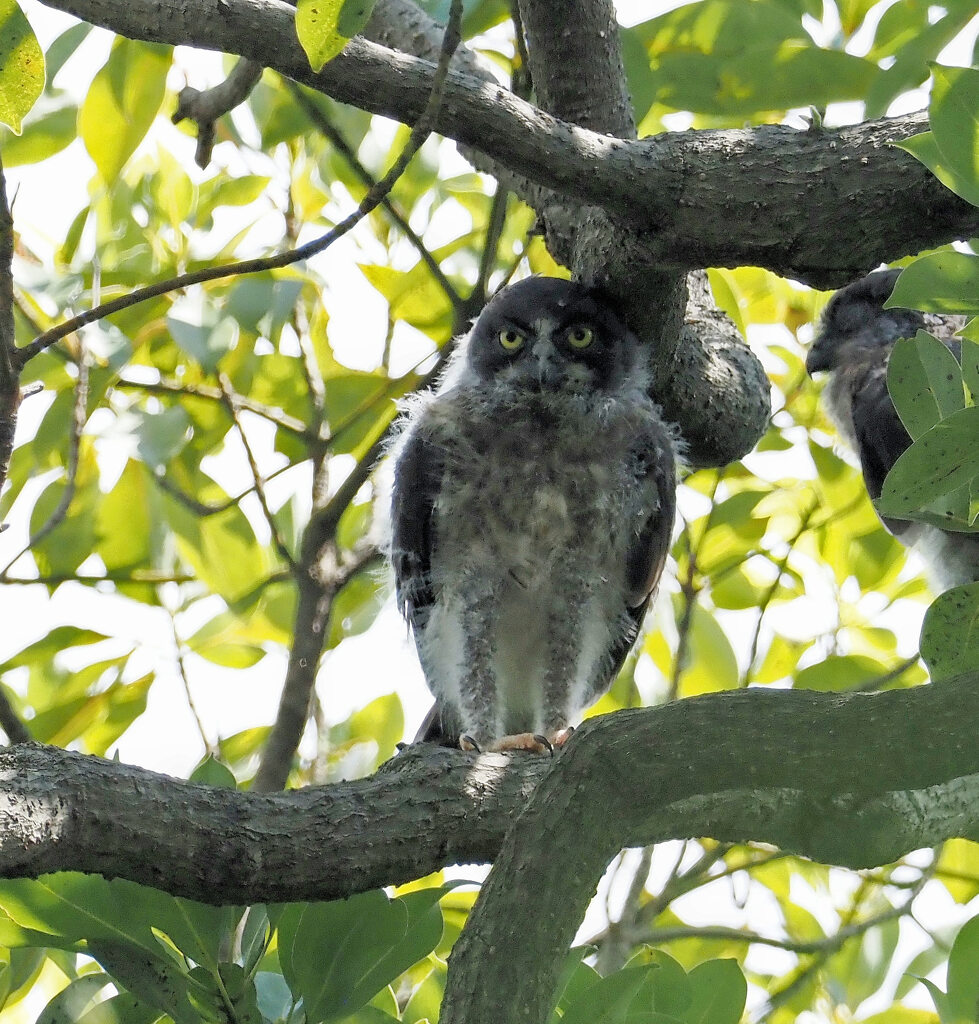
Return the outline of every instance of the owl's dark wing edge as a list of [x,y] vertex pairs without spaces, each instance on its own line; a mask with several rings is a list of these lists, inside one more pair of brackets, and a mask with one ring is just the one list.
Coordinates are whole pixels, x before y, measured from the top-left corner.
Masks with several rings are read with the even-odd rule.
[[414,630],[420,628],[434,599],[431,582],[431,565],[434,511],[443,471],[443,462],[437,446],[422,430],[416,430],[407,440],[396,461],[392,505],[392,561],[395,577],[397,604]]
[[[851,413],[856,444],[867,491],[872,499],[879,497],[887,474],[897,460],[911,444],[911,439],[894,406],[887,388],[885,364],[872,367],[862,381],[857,381],[851,391]],[[897,537],[911,525],[908,521],[882,518],[883,525]],[[844,375],[848,369],[844,367],[837,371]]]
[[645,453],[647,479],[654,483],[659,498],[657,507],[650,512],[627,552],[626,577],[629,589],[627,600],[631,608],[643,607],[659,582],[670,547],[676,507],[676,472],[671,443],[665,434],[655,450]]
[[613,641],[609,649],[610,680],[618,674],[637,636],[648,605],[661,577],[670,548],[676,507],[676,470],[671,443],[665,433],[655,450],[643,453],[647,475],[655,484],[659,499],[658,507],[650,512],[626,553],[626,577],[629,589],[627,597],[631,625],[625,634]]
[[[392,508],[392,562],[394,570],[398,606],[414,630],[420,629],[434,600],[431,580],[431,562],[434,528],[435,507],[443,473],[443,461],[437,445],[419,428],[407,440],[396,462]],[[460,728],[445,720],[446,710],[437,700],[427,715],[415,737],[415,742],[433,742],[456,747]]]

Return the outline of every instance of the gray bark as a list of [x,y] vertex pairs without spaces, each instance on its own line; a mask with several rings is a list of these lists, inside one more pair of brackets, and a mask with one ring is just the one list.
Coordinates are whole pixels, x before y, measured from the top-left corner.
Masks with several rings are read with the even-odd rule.
[[[31,743],[0,749],[0,877],[31,877],[63,869],[123,877],[204,902],[232,904],[334,898],[419,877],[449,864],[497,861],[470,928],[497,943],[505,930],[514,956],[536,957],[542,966],[551,949],[567,945],[606,862],[623,846],[705,836],[724,841],[758,840],[830,863],[858,867],[886,863],[913,849],[954,836],[979,837],[979,708],[974,697],[979,674],[952,682],[878,694],[833,694],[755,689],[695,698],[652,709],[621,712],[588,721],[557,756],[474,754],[423,745],[409,749],[367,779],[276,794],[241,792],[192,784],[115,762]],[[466,944],[461,945],[452,964],[464,987]]]
[[[608,860],[624,845],[648,845],[650,820],[699,807],[699,827],[715,837],[763,840],[823,862],[862,868],[892,861],[909,850],[951,835],[979,837],[979,745],[974,741],[979,712],[975,697],[976,673],[952,682],[881,694],[835,695],[758,689],[675,702],[654,711],[628,711],[592,720],[561,755],[506,838],[453,955],[440,1019],[443,1024],[485,1024],[513,1018],[514,1007],[528,1024],[548,1021],[559,967]],[[488,956],[489,950],[506,948],[506,956]]]

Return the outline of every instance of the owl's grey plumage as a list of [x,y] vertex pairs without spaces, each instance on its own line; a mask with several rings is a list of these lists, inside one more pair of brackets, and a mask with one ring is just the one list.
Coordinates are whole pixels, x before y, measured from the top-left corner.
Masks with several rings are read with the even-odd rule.
[[675,439],[649,396],[638,341],[592,292],[578,284],[553,278],[530,278],[504,289],[490,301],[461,343],[439,388],[413,401],[394,453],[392,556],[398,601],[413,630],[423,670],[437,701],[422,738],[483,749],[525,746],[540,749],[534,735],[561,743],[580,712],[608,688],[634,641],[668,554],[675,509]]
[[[900,271],[893,269],[870,274],[835,293],[826,306],[817,335],[808,352],[806,366],[810,374],[821,371],[829,372],[823,398],[830,416],[843,437],[859,457],[867,490],[872,498],[879,497],[886,474],[912,442],[894,406],[887,388],[887,363],[894,344],[899,338],[913,338],[920,328],[941,339],[958,359],[962,347],[953,334],[966,323],[963,317],[929,314],[902,308],[884,309]],[[979,579],[979,536],[947,531],[929,525],[881,517],[884,527],[907,546],[914,546],[925,559],[933,584],[939,591]]]

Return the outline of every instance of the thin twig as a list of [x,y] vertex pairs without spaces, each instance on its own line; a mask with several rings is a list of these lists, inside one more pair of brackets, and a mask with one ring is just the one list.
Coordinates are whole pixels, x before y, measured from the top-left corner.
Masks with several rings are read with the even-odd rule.
[[[832,935],[812,943],[817,947],[813,950],[801,950],[802,955],[811,954],[814,958],[793,976],[786,985],[772,993],[759,1016],[759,1021],[767,1021],[775,1010],[786,1003],[799,988],[808,981],[845,942],[861,935],[872,928],[892,920],[911,915],[912,904],[931,877],[936,861],[923,871],[916,885],[912,887],[906,900],[900,904],[855,924],[847,923]],[[864,899],[870,882],[865,879],[855,895],[845,919],[852,920]]]
[[67,335],[90,323],[159,295],[209,281],[278,269],[309,258],[323,251],[346,234],[383,201],[431,133],[442,101],[442,94],[451,58],[461,38],[460,18],[453,14],[458,3],[454,0],[444,37],[442,50],[426,106],[410,133],[404,148],[389,170],[367,193],[355,211],[325,234],[302,246],[270,256],[211,267],[145,286],[115,300],[101,304],[49,330],[16,352],[16,367],[21,368],[33,357]]
[[0,162],[0,490],[5,482],[13,447],[19,405],[21,400],[18,369],[15,365],[15,337],[12,263],[14,247],[14,228],[12,215],[7,201],[5,180]]
[[[376,178],[359,160],[355,152],[344,137],[302,87],[287,78],[285,82],[287,89],[317,129],[343,158],[357,177],[369,188],[376,187]],[[403,214],[392,198],[386,196],[381,204],[397,227],[414,247],[451,303],[454,308],[460,306],[463,300],[417,232],[410,225],[407,216]]]
[[178,675],[181,680],[189,709],[198,729],[206,754],[214,756],[218,752],[217,748],[209,739],[192,694],[187,668],[184,656],[184,644],[177,628],[175,612],[168,607],[167,611],[170,619]]
[[811,521],[821,504],[814,499],[802,514],[798,528],[788,542],[785,552],[775,565],[776,571],[775,578],[763,594],[758,606],[758,612],[752,636],[746,670],[742,685],[748,686],[752,677],[757,657],[762,625],[769,606],[781,585],[781,578],[787,567],[795,546],[804,534],[811,529]]
[[244,430],[232,397],[233,391],[230,382],[224,373],[219,373],[218,378],[224,398],[224,403],[242,443],[253,479],[255,492],[269,528],[274,545],[280,556],[294,572],[296,568],[296,562],[282,536],[274,515],[268,503],[265,487],[265,483],[250,443]]
[[[112,386],[116,388],[162,394],[194,396],[201,399],[223,403],[227,398],[220,388],[201,383],[190,384],[162,377],[158,382],[141,382],[123,378],[116,380]],[[278,427],[303,439],[310,440],[315,436],[303,421],[232,390],[230,396],[236,407],[262,417]]]

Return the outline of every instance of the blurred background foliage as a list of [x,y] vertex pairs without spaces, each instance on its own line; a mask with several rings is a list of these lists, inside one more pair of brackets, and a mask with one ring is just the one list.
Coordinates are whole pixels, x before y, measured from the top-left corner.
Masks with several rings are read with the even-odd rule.
[[[424,699],[400,685],[409,668],[379,550],[383,530],[372,466],[402,397],[426,383],[490,291],[525,273],[563,274],[544,249],[531,210],[464,163],[449,143],[430,139],[381,205],[341,245],[301,265],[172,291],[100,321],[29,361],[26,378],[44,387],[25,402],[8,484],[0,500],[0,609],[13,628],[0,638],[0,688],[34,739],[112,757],[134,723],[162,733],[164,746],[200,762],[192,777],[211,784],[250,787],[273,723],[272,704],[239,730],[197,704],[240,705],[244,679],[276,700],[302,618],[297,582],[315,566],[327,616],[311,718],[288,779],[295,786],[366,775],[391,755],[424,713]],[[841,449],[804,367],[805,347],[827,295],[751,267],[710,272],[714,295],[764,361],[773,385],[773,422],[756,451],[740,462],[685,477],[671,574],[621,677],[589,714],[751,685],[843,691],[915,686],[927,678],[918,656],[918,626],[931,597],[919,563],[879,526],[852,456]],[[348,215],[404,143],[407,131],[265,73],[245,103],[219,122],[213,163],[202,172],[190,164],[190,130],[167,125],[193,57],[72,25],[46,45],[46,81],[19,134],[0,134],[9,190],[71,174],[75,206],[56,196],[57,227],[16,216],[16,340],[24,345],[66,316],[163,278],[311,239]],[[678,1020],[738,1021],[746,996],[754,1020],[922,1022],[953,1019],[975,996],[967,965],[979,963],[979,934],[964,928],[946,984],[943,972],[954,934],[979,890],[979,848],[958,839],[879,870],[849,874],[757,847],[695,842],[624,853],[612,866],[581,936],[591,944],[569,960],[561,1020],[596,1020],[595,1006],[619,1006],[612,1022],[650,1005]],[[204,908],[125,883],[69,875],[0,884],[0,1021],[437,1021],[447,954],[474,897],[434,876],[389,898],[374,892],[344,903],[233,911]],[[955,38],[964,64],[975,3],[701,0],[623,29],[627,73],[641,132],[802,120],[853,121],[923,106],[934,62]],[[516,70],[508,6],[499,0],[466,0],[463,36],[506,81]],[[165,678],[184,715],[175,717],[151,699]],[[979,195],[974,171],[948,164],[946,177]],[[393,655],[363,663],[363,634]],[[333,653],[359,651],[345,676]],[[718,993],[712,1017],[699,1002],[705,990]],[[918,984],[933,971],[948,992]],[[25,7],[38,30],[49,14]],[[444,19],[447,1],[421,4]],[[330,527],[313,545],[311,522]]]

